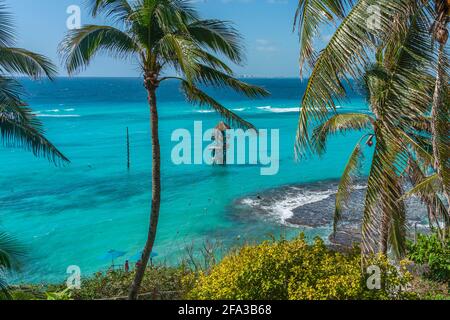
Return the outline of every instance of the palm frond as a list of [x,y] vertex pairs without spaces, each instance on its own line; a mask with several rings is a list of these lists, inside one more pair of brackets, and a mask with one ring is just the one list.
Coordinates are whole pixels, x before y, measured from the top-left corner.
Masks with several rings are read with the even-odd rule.
[[401,152],[399,144],[395,143],[396,137],[387,131],[377,125],[375,132],[376,132],[377,141],[368,180],[363,219],[362,228],[362,247],[364,255],[369,255],[378,251],[381,245],[391,244],[398,257],[402,256],[404,252],[406,238],[404,221],[405,211],[405,207],[403,201],[399,201],[402,195],[402,191],[400,185],[400,176],[398,172],[399,165],[398,158]]
[[300,40],[300,74],[303,75],[304,66],[307,62],[312,69],[316,58],[316,52],[313,41],[320,33],[320,27],[326,24],[332,24],[345,17],[346,7],[351,7],[353,0],[329,0],[325,1],[321,0],[299,0],[294,19],[294,31],[297,27]]
[[437,173],[443,185],[444,191],[448,201],[450,201],[450,169],[449,132],[450,126],[449,122],[450,102],[449,72],[449,63],[444,45],[440,44],[439,51],[437,70],[433,99],[431,117],[432,117],[431,126],[433,135],[432,139],[434,160],[433,166]]
[[389,176],[395,178],[389,182],[394,183],[390,187],[391,190],[389,195],[386,197],[388,202],[384,203],[387,208],[384,212],[388,212],[390,222],[389,229],[388,243],[391,249],[394,253],[397,258],[400,259],[404,258],[406,253],[406,236],[407,232],[406,219],[406,207],[404,201],[400,200],[396,200],[396,203],[393,198],[400,199],[403,192],[400,180],[393,174]]
[[403,195],[401,199],[406,199],[415,195],[427,194],[431,194],[439,192],[438,190],[441,189],[441,188],[437,174],[434,174],[430,176],[422,179],[423,180],[418,183],[416,183],[414,187]]
[[335,205],[334,219],[333,230],[334,234],[336,233],[338,224],[342,217],[342,213],[350,198],[351,193],[353,184],[356,177],[358,173],[363,159],[363,155],[361,147],[361,141],[359,141],[355,147],[348,161],[343,174],[341,177],[336,196]]
[[419,140],[419,137],[409,134],[402,130],[397,130],[396,133],[398,134],[399,142],[406,146],[410,146],[413,151],[414,151],[415,155],[427,164],[431,166],[433,162],[433,155],[430,153],[431,145],[427,140]]
[[95,17],[102,13],[106,17],[111,19],[116,22],[122,22],[126,21],[133,12],[132,5],[126,0],[89,0],[89,6],[92,16]]
[[88,66],[96,54],[103,51],[116,58],[127,58],[131,56],[139,50],[137,45],[133,39],[127,34],[116,28],[108,26],[87,25],[80,29],[72,30],[61,44],[59,48],[60,55],[62,56],[64,63],[69,74],[72,74],[84,69]]
[[448,210],[439,196],[442,192],[442,184],[437,174],[435,173],[427,177],[417,162],[417,161],[411,158],[409,161],[407,170],[409,178],[412,184],[412,189],[407,192],[402,196],[401,200],[414,196],[418,196],[422,202],[427,206],[430,226],[434,225],[439,231],[441,228],[440,221],[444,221],[444,226],[449,227],[450,225],[450,218]]
[[198,65],[198,71],[194,77],[194,81],[200,83],[204,85],[209,85],[220,88],[230,88],[234,90],[251,98],[264,97],[270,94],[264,89],[260,87],[248,84],[233,77],[233,76],[217,70],[211,67],[203,65]]
[[187,29],[193,40],[201,46],[216,53],[224,55],[233,62],[239,64],[243,62],[244,57],[242,45],[242,38],[236,29],[228,22],[217,20],[198,20],[187,25]]
[[19,259],[23,257],[25,253],[25,247],[19,243],[16,239],[4,232],[0,232],[0,268],[5,268],[3,269],[10,270],[16,268],[18,265]]
[[197,11],[192,7],[192,3],[190,1],[178,0],[164,0],[144,1],[140,0],[138,6],[135,10],[143,15],[140,19],[141,24],[147,20],[147,23],[153,23],[152,20],[156,20],[159,28],[166,34],[170,33],[183,32],[187,33],[187,26],[191,21],[200,20]]
[[379,98],[379,102],[384,104],[380,115],[385,123],[390,124],[391,127],[400,126],[408,129],[412,123],[423,118],[423,114],[427,112],[432,101],[430,77],[427,71],[433,64],[435,60],[435,56],[430,49],[432,43],[432,39],[428,31],[430,27],[429,19],[427,18],[426,7],[422,7],[413,12],[409,18],[394,24],[392,32],[387,42],[384,46],[383,68],[388,73],[389,77]]
[[5,77],[0,74],[0,105],[20,105],[21,103],[20,95],[23,91],[23,88],[17,80],[9,77]]
[[[0,293],[4,294],[3,295],[5,300],[10,300],[11,298],[11,296],[8,289],[9,289],[9,286],[7,282],[6,275],[6,271],[1,268],[0,269]],[[0,294],[0,300],[2,300],[2,295]]]
[[23,106],[17,105],[10,105],[0,104],[0,134],[2,142],[4,146],[21,148],[32,152],[36,157],[44,157],[56,164],[61,162],[66,163],[70,162],[68,158],[63,155],[50,141],[45,138],[41,123],[31,111],[31,110]]
[[0,72],[12,74],[26,75],[36,79],[45,76],[51,79],[55,76],[57,72],[56,67],[49,59],[41,55],[21,48],[5,47],[0,47]]
[[13,45],[15,39],[14,37],[14,33],[13,22],[11,14],[8,12],[7,7],[4,2],[6,1],[0,0],[0,47],[6,47],[12,45]]
[[[297,135],[296,151],[299,156],[305,156],[310,151],[309,124],[317,122],[324,122],[330,110],[336,111],[336,102],[345,97],[346,93],[344,82],[351,85],[349,78],[359,79],[364,73],[366,65],[370,62],[369,52],[374,46],[374,38],[384,38],[389,32],[395,20],[403,18],[411,11],[411,0],[361,0],[356,3],[340,25],[324,50],[320,53],[308,82],[302,101],[302,110],[300,116]],[[367,24],[371,14],[369,8],[375,5],[378,6],[383,14],[379,18],[380,25],[376,30],[368,29]]]
[[155,50],[162,60],[168,62],[178,73],[182,73],[190,82],[199,72],[201,67],[198,63],[198,57],[203,57],[203,52],[192,40],[184,36],[170,33],[160,39]]
[[370,116],[366,114],[360,113],[346,113],[342,114],[336,114],[332,116],[325,122],[314,129],[312,137],[312,146],[317,153],[321,155],[325,152],[326,148],[327,138],[331,135],[338,133],[344,134],[349,131],[360,131],[370,129],[374,120]]
[[21,258],[23,258],[26,252],[25,247],[21,244],[14,238],[6,233],[0,231],[0,290],[8,300],[11,297],[8,290],[9,288],[6,277],[8,271],[15,270],[18,268]]
[[184,92],[186,97],[189,102],[196,104],[200,106],[206,106],[211,108],[217,112],[226,120],[232,125],[247,129],[255,129],[255,127],[250,123],[246,121],[239,116],[228,109],[204,92],[197,87],[187,81],[180,79],[182,81],[181,84],[182,91]]

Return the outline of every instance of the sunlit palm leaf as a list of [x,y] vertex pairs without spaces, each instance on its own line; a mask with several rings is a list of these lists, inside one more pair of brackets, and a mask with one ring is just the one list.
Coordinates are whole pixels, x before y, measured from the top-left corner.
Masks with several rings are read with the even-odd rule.
[[200,106],[205,106],[211,108],[217,112],[232,125],[248,129],[255,129],[255,127],[250,123],[246,121],[239,116],[228,109],[211,97],[201,90],[190,83],[186,81],[182,81],[182,89],[186,96],[189,102],[196,104]]
[[450,150],[449,132],[450,126],[449,122],[450,102],[449,72],[449,63],[445,49],[441,44],[439,52],[436,80],[436,85],[433,99],[432,116],[431,126],[433,135],[433,149],[434,161],[433,165],[444,188],[444,193],[447,197],[447,201],[450,201],[450,164],[449,160],[450,154]]
[[300,73],[303,74],[304,64],[308,63],[310,67],[314,66],[316,56],[316,52],[313,41],[320,35],[320,27],[326,24],[336,23],[338,19],[342,19],[345,17],[346,9],[351,6],[353,1],[349,0],[299,0],[294,19],[294,29],[298,27],[298,31],[300,40]]
[[355,147],[348,161],[344,172],[341,177],[336,196],[334,217],[333,232],[336,233],[338,224],[342,217],[342,213],[350,198],[351,193],[355,178],[358,175],[362,160],[363,160],[363,155],[361,147],[361,140]]
[[0,105],[17,105],[21,104],[20,94],[23,92],[23,87],[14,79],[6,77],[0,75]]
[[188,31],[193,40],[200,45],[212,50],[216,53],[224,55],[233,62],[238,63],[242,63],[243,56],[242,39],[238,32],[228,23],[224,23],[224,21],[216,20],[200,20],[192,23],[187,26]]
[[126,0],[89,0],[90,9],[93,16],[95,17],[101,13],[106,17],[110,18],[114,21],[126,21],[133,11],[130,3]]
[[349,131],[359,131],[366,130],[372,127],[374,121],[369,115],[360,113],[346,113],[344,114],[337,114],[332,116],[325,122],[314,129],[312,139],[312,145],[315,151],[320,155],[325,154],[327,139],[328,137],[337,133],[344,134]]
[[4,232],[0,232],[0,291],[8,297],[9,297],[8,288],[8,284],[6,280],[6,275],[8,271],[15,270],[19,265],[19,260],[24,256],[25,252],[25,248],[14,238]]
[[34,79],[45,77],[52,79],[56,74],[56,68],[49,59],[39,54],[20,48],[14,47],[14,32],[11,17],[7,11],[3,1],[0,0],[0,139],[3,145],[9,146],[20,147],[31,151],[37,156],[44,156],[55,163],[68,161],[44,136],[40,123],[25,105],[21,98],[24,90],[17,80],[11,77],[15,76],[25,75]]
[[16,239],[4,232],[0,232],[0,267],[7,269],[12,269],[18,266],[19,259],[25,255],[25,249]]
[[4,105],[0,105],[0,128],[1,140],[4,146],[21,148],[30,151],[36,156],[41,157],[45,157],[55,163],[63,162],[69,162],[68,158],[65,157],[50,141],[45,138],[41,123],[31,111],[31,110],[25,107],[16,105],[12,106]]
[[39,78],[45,76],[51,79],[57,74],[56,68],[49,59],[41,55],[20,48],[4,47],[0,47],[0,72],[14,74],[28,75],[33,78]]
[[260,87],[249,84],[239,80],[232,76],[223,72],[217,70],[213,68],[203,65],[198,65],[198,71],[194,77],[194,82],[200,83],[204,85],[209,85],[217,87],[226,87],[230,88],[239,93],[251,98],[264,97],[270,94],[264,89]]
[[95,55],[103,51],[112,56],[118,58],[127,58],[138,51],[135,41],[125,33],[118,29],[108,26],[103,26],[89,25],[71,32],[65,40],[60,46],[59,50],[62,55],[68,72],[72,74],[82,70],[88,66]]
[[0,47],[6,47],[12,45],[13,45],[15,39],[14,38],[14,31],[12,17],[10,13],[8,12],[7,7],[4,0],[0,0]]
[[413,196],[418,196],[423,203],[427,205],[430,225],[434,225],[437,230],[441,231],[441,221],[443,225],[448,228],[450,225],[450,218],[448,210],[442,201],[439,195],[442,194],[442,184],[437,174],[433,174],[427,177],[417,162],[417,161],[411,158],[407,169],[413,188],[407,192],[402,197],[403,200]]
[[169,33],[162,38],[158,43],[156,50],[163,60],[170,64],[176,71],[185,75],[187,79],[191,81],[195,75],[199,73],[201,67],[198,63],[199,57],[202,57],[202,50],[189,38],[184,37],[186,36]]
[[[402,19],[411,9],[411,0],[384,0],[380,1],[370,0],[360,0],[353,7],[336,31],[325,49],[320,53],[308,82],[302,101],[302,110],[300,116],[297,136],[296,151],[298,155],[305,156],[310,149],[309,126],[313,123],[325,121],[329,111],[336,111],[335,103],[346,96],[346,91],[344,87],[344,81],[350,84],[349,77],[357,79],[363,75],[366,66],[370,60],[369,50],[374,46],[374,38],[384,38],[389,32],[395,19]],[[378,6],[383,14],[379,18],[379,28],[370,29],[367,24],[371,17],[371,6]]]
[[376,146],[369,175],[364,211],[362,230],[363,238],[363,253],[368,254],[377,252],[381,249],[380,245],[385,245],[387,240],[393,246],[392,248],[398,257],[403,256],[404,252],[406,239],[405,220],[405,207],[403,201],[399,201],[402,195],[402,191],[399,182],[398,162],[399,156],[399,148],[397,143],[391,143],[391,141],[395,141],[395,137],[391,136],[389,132],[378,127],[375,131],[377,138]]

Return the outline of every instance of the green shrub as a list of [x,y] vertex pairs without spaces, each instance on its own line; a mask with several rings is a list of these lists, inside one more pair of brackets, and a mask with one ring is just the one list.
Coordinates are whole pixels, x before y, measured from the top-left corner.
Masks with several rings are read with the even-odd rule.
[[[98,273],[91,278],[83,280],[80,289],[72,291],[72,297],[77,300],[105,299],[126,297],[131,284],[135,276],[134,272],[114,271],[112,272]],[[190,272],[185,266],[180,266],[176,268],[163,266],[147,268],[140,290],[142,294],[149,293],[144,299],[179,299],[185,294],[182,284],[182,279]]]
[[68,300],[73,300],[72,297],[72,291],[68,288],[65,289],[65,290],[58,292],[46,292],[46,300],[50,300],[52,301],[59,300],[57,301]]
[[[308,245],[302,234],[298,239],[291,241],[267,242],[257,246],[247,246],[238,251],[227,256],[207,274],[200,274],[193,284],[194,288],[187,296],[191,299],[211,300],[222,299],[276,300],[341,299],[380,299],[401,298],[406,297],[400,287],[406,285],[409,279],[407,272],[401,273],[384,258],[380,256],[370,263],[379,266],[382,272],[383,290],[367,290],[366,279],[360,268],[361,257],[356,251],[348,254],[337,253],[328,249],[321,239],[316,239],[313,245]],[[192,283],[192,276],[188,281]]]
[[411,260],[419,264],[427,266],[428,270],[424,273],[429,279],[441,282],[450,283],[450,238],[444,245],[435,233],[430,235],[418,235],[417,242],[409,244],[408,256]]

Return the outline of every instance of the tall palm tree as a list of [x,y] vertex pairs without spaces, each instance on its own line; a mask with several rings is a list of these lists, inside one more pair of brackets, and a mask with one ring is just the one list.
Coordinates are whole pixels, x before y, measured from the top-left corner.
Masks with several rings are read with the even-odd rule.
[[16,239],[13,238],[4,232],[0,232],[0,293],[1,293],[8,298],[10,297],[8,289],[8,285],[6,281],[6,273],[17,268],[19,259],[22,257],[25,251],[22,245],[19,244]]
[[448,203],[450,204],[450,200],[449,195],[450,191],[449,144],[448,136],[449,128],[449,110],[445,101],[449,99],[448,92],[449,75],[448,68],[448,57],[445,50],[449,35],[448,28],[448,23],[450,19],[450,1],[446,0],[435,0],[435,21],[432,28],[433,37],[438,43],[438,60],[436,70],[436,77],[432,108],[432,117],[431,126],[433,137],[433,149],[434,161],[433,166],[443,186],[443,192],[446,197]]
[[67,162],[68,160],[50,141],[45,138],[43,129],[41,123],[21,99],[24,90],[18,82],[13,76],[20,75],[24,75],[35,79],[43,77],[53,78],[56,73],[56,68],[46,57],[24,49],[15,47],[14,29],[11,16],[8,12],[3,0],[0,0],[0,136],[3,144],[7,146],[18,147],[23,148],[32,152],[37,156],[44,156],[56,163],[60,161]]
[[[232,71],[217,55],[221,55],[235,63],[242,63],[243,53],[238,32],[226,21],[201,19],[189,2],[184,0],[91,0],[92,15],[104,14],[110,21],[112,25],[88,25],[71,32],[61,44],[61,50],[68,72],[72,74],[88,66],[97,53],[104,52],[119,58],[133,58],[138,59],[144,81],[144,86],[147,91],[150,115],[152,150],[152,196],[150,220],[147,241],[143,251],[141,262],[129,293],[129,299],[136,299],[155,240],[159,216],[161,195],[160,144],[158,130],[157,90],[163,81],[170,79],[177,80],[188,101],[201,105],[209,106],[235,125],[247,128],[254,127],[226,108],[213,98],[200,89],[200,85],[211,85],[217,87],[228,87],[249,97],[256,97],[266,95],[266,90],[239,81],[235,78]],[[173,76],[167,75],[174,70],[177,75]]]
[[[436,59],[434,52],[430,51],[431,39],[429,33],[432,15],[429,4],[420,0],[361,0],[357,1],[323,0],[300,0],[297,14],[301,45],[301,67],[307,62],[312,70],[303,98],[297,136],[296,152],[300,157],[323,151],[327,135],[338,131],[372,129],[369,144],[377,141],[368,181],[363,222],[363,253],[369,253],[377,251],[387,253],[388,243],[401,256],[404,240],[404,208],[399,199],[402,195],[398,169],[407,166],[410,148],[422,153],[422,146],[408,129],[422,122],[424,115],[431,109],[432,99],[429,70]],[[352,79],[364,78],[373,115],[352,114],[329,116],[336,113],[336,104],[347,96],[346,86],[354,86]],[[336,206],[336,221],[339,220],[342,204],[349,196],[348,188],[361,154],[360,143],[353,152],[340,183]],[[312,46],[313,37],[318,35],[324,23],[338,24],[336,31],[327,45],[320,53],[316,53]],[[378,20],[374,28],[369,28],[368,23],[373,17]],[[311,135],[310,128],[317,125],[321,126]],[[366,69],[374,60],[378,61],[374,68]],[[375,14],[372,8],[379,8],[380,15]]]

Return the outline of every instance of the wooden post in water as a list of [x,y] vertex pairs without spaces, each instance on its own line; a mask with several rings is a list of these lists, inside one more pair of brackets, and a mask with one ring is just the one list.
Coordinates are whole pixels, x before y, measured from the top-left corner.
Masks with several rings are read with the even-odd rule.
[[130,142],[129,133],[129,129],[128,126],[126,130],[127,140],[127,167],[129,171],[130,169]]
[[227,124],[222,121],[215,127],[215,132],[213,137],[212,137],[215,142],[216,140],[216,146],[213,152],[214,165],[215,164],[222,165],[226,165],[227,163],[227,138],[226,131],[230,129],[231,128]]

